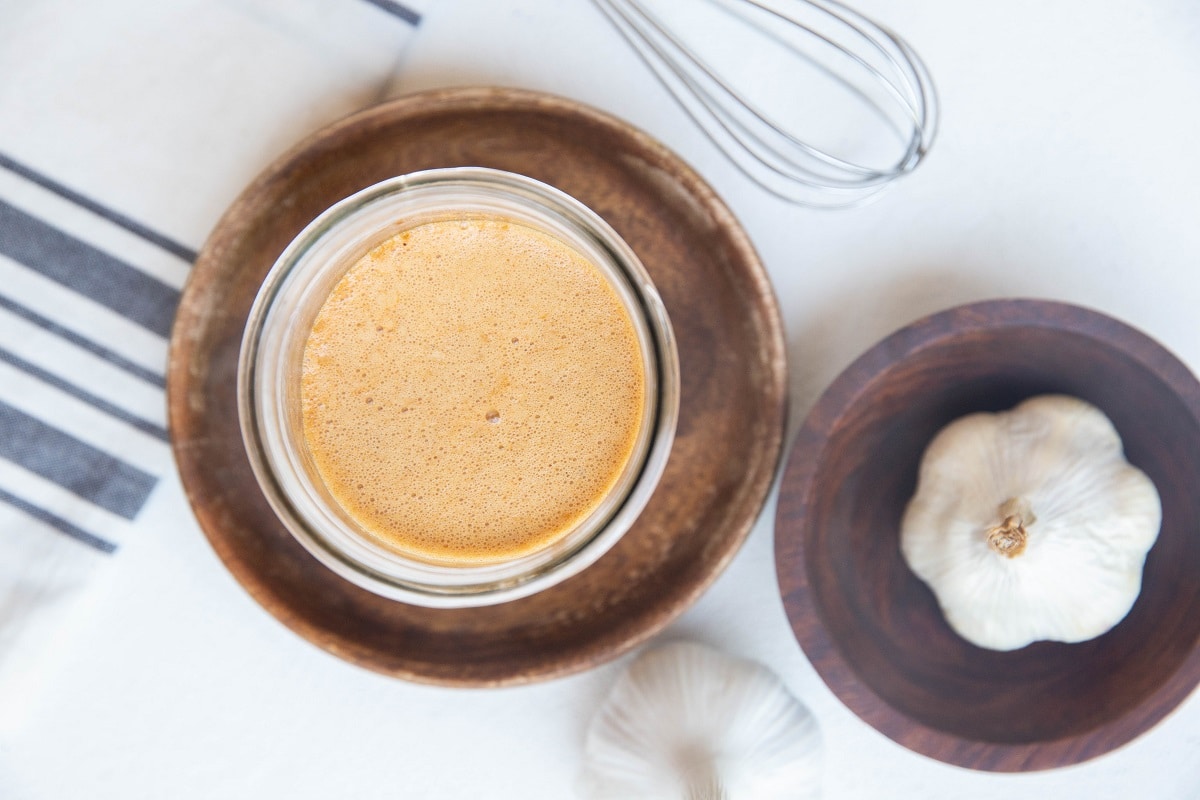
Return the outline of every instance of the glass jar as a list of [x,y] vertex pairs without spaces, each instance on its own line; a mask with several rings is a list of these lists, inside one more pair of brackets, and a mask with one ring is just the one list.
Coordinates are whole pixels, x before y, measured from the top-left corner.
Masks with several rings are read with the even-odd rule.
[[[263,282],[248,319],[239,359],[238,398],[241,429],[251,465],[265,496],[287,529],[311,554],[342,577],[379,595],[417,605],[452,608],[494,604],[530,595],[575,575],[602,556],[633,524],[653,493],[668,459],[678,416],[679,390],[678,354],[668,316],[647,272],[629,246],[597,214],[563,192],[524,176],[474,167],[430,170],[383,181],[337,203],[308,225],[283,252]],[[589,260],[610,285],[632,322],[641,356],[645,387],[640,429],[632,451],[614,486],[592,512],[544,548],[498,563],[450,565],[402,554],[383,545],[344,510],[324,484],[305,441],[301,400],[301,378],[304,349],[314,320],[335,285],[368,251],[399,233],[428,221],[441,220],[499,219],[513,221],[557,239]]]

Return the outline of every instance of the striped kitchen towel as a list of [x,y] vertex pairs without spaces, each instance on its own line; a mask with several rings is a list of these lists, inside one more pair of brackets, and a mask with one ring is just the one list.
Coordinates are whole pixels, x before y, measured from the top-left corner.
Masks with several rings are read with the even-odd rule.
[[270,160],[312,130],[385,97],[427,0],[112,0],[6,0],[0,7],[0,238],[0,730],[14,728],[33,696],[51,654],[66,638],[98,569],[132,537],[154,534],[139,528],[139,516],[172,466],[165,421],[164,372],[167,343],[176,305],[197,250],[224,208]]

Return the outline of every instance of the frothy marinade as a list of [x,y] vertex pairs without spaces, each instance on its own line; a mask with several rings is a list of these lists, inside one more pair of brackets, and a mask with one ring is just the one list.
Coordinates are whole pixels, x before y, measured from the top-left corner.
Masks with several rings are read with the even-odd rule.
[[338,503],[377,541],[399,552],[440,562],[485,563],[510,559],[551,544],[597,507],[628,463],[639,431],[646,382],[635,332],[624,306],[596,267],[574,249],[531,228],[501,219],[434,221],[403,231],[366,254],[337,284],[317,316],[304,349],[301,411],[306,442],[323,481]]

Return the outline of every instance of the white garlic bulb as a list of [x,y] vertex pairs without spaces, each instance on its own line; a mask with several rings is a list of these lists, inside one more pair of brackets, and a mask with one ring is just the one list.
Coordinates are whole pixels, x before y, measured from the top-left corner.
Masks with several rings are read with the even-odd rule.
[[761,665],[734,658],[698,644],[682,642],[657,647],[642,655],[621,678],[589,728],[585,748],[585,770],[580,784],[584,796],[596,800],[723,800],[787,798],[793,800],[816,797],[819,791],[821,742],[817,725],[810,712],[789,693],[776,676]]
[[921,462],[917,491],[906,509],[900,532],[901,551],[909,566],[933,591],[950,626],[968,641],[995,650],[1013,650],[1039,640],[1080,642],[1105,633],[1124,618],[1139,595],[1144,558],[1158,536],[1162,506],[1151,479],[1125,461],[1120,437],[1104,413],[1080,399],[1050,394],[1028,400],[1006,413],[969,415],[946,426],[929,445]]

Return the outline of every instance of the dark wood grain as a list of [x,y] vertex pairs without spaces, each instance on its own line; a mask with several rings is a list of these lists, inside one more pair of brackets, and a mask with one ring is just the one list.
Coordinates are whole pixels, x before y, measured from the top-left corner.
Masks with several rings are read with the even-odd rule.
[[[654,634],[692,603],[732,559],[762,507],[780,454],[785,421],[785,362],[780,319],[768,280],[746,236],[728,210],[696,174],[655,141],[610,117],[562,99],[514,90],[460,89],[409,96],[353,116],[299,145],[260,176],[226,213],[207,242],[185,289],[172,339],[168,379],[170,427],[181,479],[200,524],[225,565],[259,603],[300,635],[351,662],[398,677],[451,685],[484,686],[519,683],[567,674],[611,659]],[[422,169],[466,165],[493,167],[530,175],[578,197],[607,220],[640,256],[663,297],[678,337],[682,377],[681,410],[676,441],[659,488],[632,530],[603,559],[576,577],[531,598],[491,607],[465,610],[430,610],[383,599],[341,580],[306,553],[277,521],[254,481],[238,432],[235,390],[236,361],[244,324],[259,283],[280,252],[305,225],[334,202],[383,179]]]
[[[1200,384],[1176,358],[1140,332],[1099,313],[1061,303],[1004,299],[958,308],[921,320],[885,339],[850,366],[819,400],[799,434],[783,478],[776,522],[776,564],[786,609],[797,639],[830,688],[858,715],[892,739],[920,753],[960,766],[997,771],[1035,770],[1076,763],[1110,751],[1150,728],[1189,694],[1200,677]],[[1128,617],[1104,636],[1079,644],[1040,642],[1013,652],[988,651],[966,642],[949,629],[930,590],[908,569],[899,550],[898,533],[902,511],[915,490],[918,465],[926,444],[943,425],[969,412],[1005,410],[1027,397],[1050,392],[1072,394],[1095,404],[1112,420],[1123,439],[1128,459],[1152,478],[1163,502],[1163,527],[1145,565],[1143,589]]]

